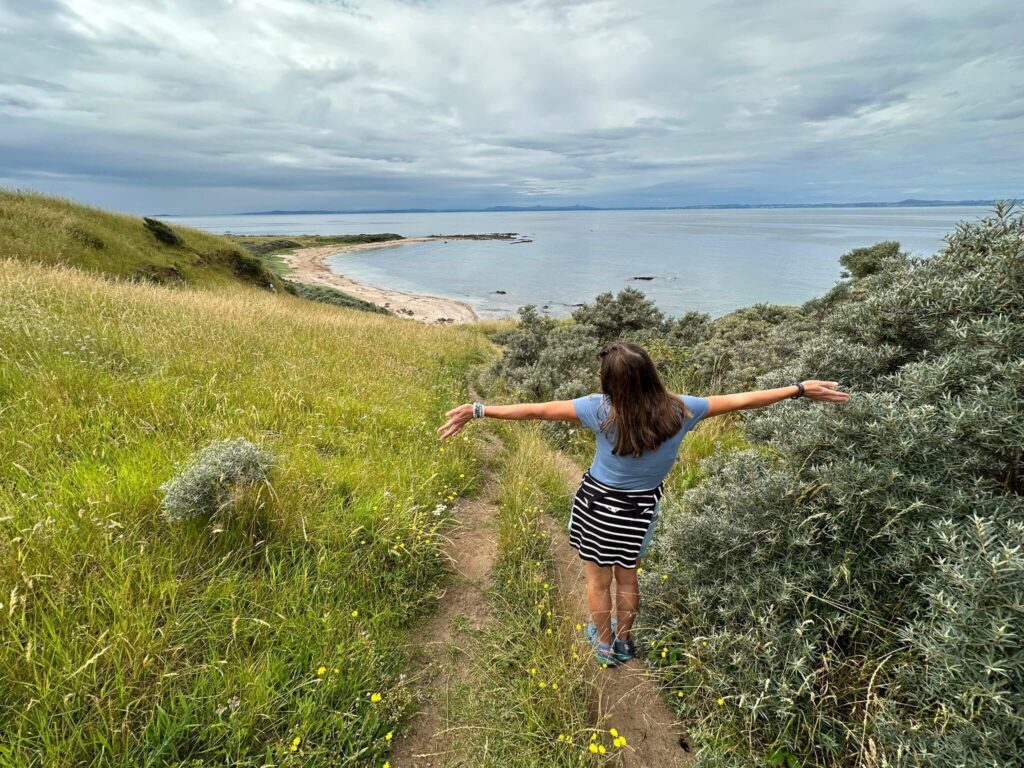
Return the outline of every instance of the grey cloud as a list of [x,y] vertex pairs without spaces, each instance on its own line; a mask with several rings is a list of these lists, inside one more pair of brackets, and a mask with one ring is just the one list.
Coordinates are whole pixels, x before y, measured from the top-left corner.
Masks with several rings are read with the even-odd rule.
[[195,212],[196,189],[210,190],[203,203],[225,211],[302,201],[312,207],[482,206],[500,203],[686,204],[693,202],[803,201],[810,192],[835,200],[880,199],[910,187],[932,189],[935,196],[988,187],[994,197],[1019,187],[1024,171],[1023,9],[1011,0],[915,3],[677,2],[670,0],[355,2],[267,0],[257,6],[217,0],[109,3],[102,0],[0,0],[0,175],[11,184],[65,190],[130,209],[157,199],[168,211]]

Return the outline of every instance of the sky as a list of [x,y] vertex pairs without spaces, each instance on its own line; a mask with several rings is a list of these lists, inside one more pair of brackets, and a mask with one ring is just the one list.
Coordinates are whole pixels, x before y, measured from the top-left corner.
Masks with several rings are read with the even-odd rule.
[[0,186],[36,190],[135,213],[201,214],[276,209],[478,208],[496,205],[649,206],[1004,198],[1024,196],[1024,5],[1018,0],[857,0],[717,0],[713,2],[634,0],[372,0],[0,0]]

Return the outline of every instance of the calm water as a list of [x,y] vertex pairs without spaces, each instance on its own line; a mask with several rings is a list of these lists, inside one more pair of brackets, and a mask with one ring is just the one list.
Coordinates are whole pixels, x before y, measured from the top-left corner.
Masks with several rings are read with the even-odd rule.
[[[616,292],[628,285],[642,290],[670,315],[697,309],[715,316],[759,302],[797,304],[827,291],[840,276],[839,256],[849,250],[884,240],[898,240],[911,254],[932,255],[958,221],[985,216],[987,208],[936,208],[545,212],[244,216],[212,216],[174,219],[182,224],[218,232],[245,234],[343,234],[393,232],[406,236],[463,233],[516,232],[534,242],[519,244],[497,241],[453,241],[416,244],[334,257],[327,262],[335,269],[364,282],[465,300],[483,317],[504,316],[527,302],[547,307],[552,315],[564,315],[602,291]],[[654,276],[651,281],[636,281],[637,276]]]

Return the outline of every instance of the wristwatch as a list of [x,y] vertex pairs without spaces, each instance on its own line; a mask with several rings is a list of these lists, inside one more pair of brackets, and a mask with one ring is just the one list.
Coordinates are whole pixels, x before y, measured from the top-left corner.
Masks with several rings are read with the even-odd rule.
[[791,396],[790,395],[790,399],[798,399],[804,395],[805,389],[802,383],[796,382],[794,385],[798,388],[798,392]]

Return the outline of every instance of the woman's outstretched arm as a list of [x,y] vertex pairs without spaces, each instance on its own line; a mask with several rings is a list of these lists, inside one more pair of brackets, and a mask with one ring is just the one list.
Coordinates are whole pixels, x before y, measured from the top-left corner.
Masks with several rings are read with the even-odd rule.
[[[484,417],[513,420],[549,420],[578,421],[572,399],[539,403],[531,403],[508,405],[485,405]],[[436,430],[443,440],[455,436],[473,417],[472,404],[463,404],[446,413],[448,421]]]
[[[708,397],[709,407],[706,417],[716,416],[738,410],[762,408],[792,397],[799,391],[796,384],[779,388]],[[849,393],[838,391],[838,382],[830,381],[809,380],[802,382],[805,398],[818,401],[842,403],[849,399]]]

